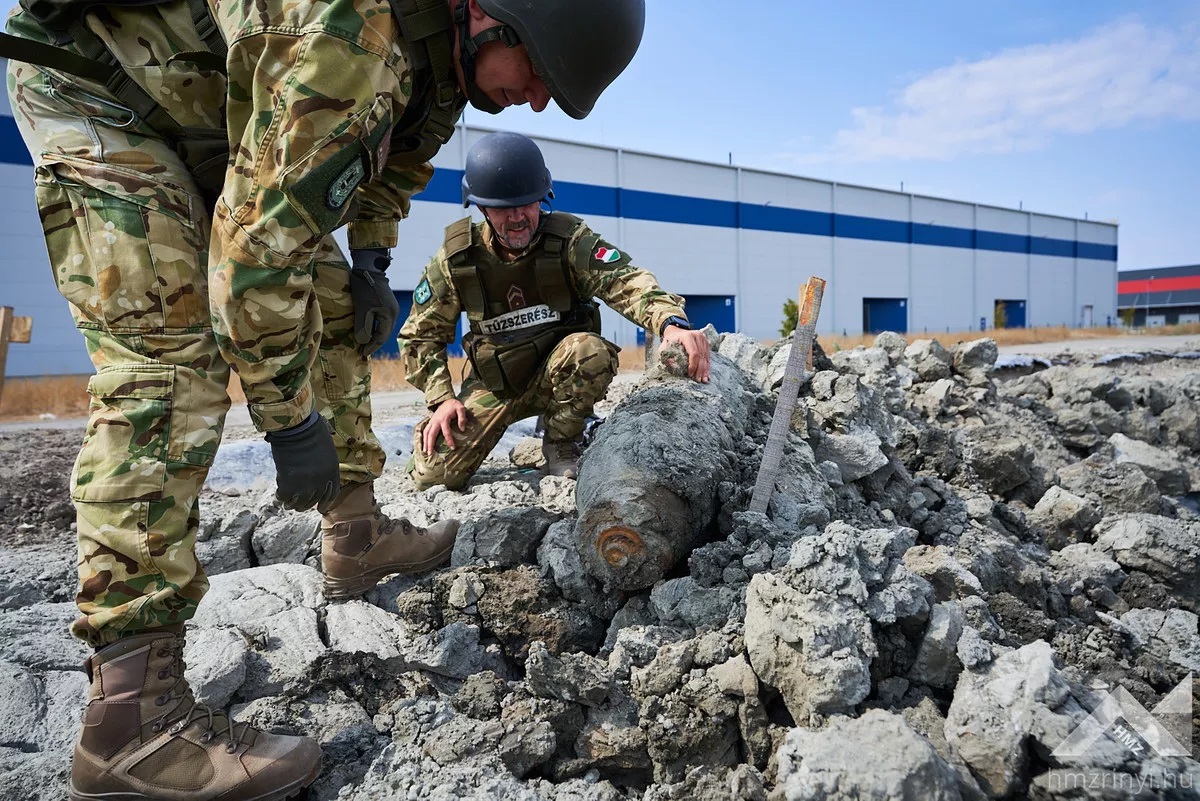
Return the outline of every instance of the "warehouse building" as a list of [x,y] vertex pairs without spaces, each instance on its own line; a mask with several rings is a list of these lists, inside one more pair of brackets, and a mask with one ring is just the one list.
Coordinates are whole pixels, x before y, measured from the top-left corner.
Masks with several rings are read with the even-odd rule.
[[1169,267],[1123,271],[1119,274],[1118,289],[1118,304],[1121,320],[1128,325],[1155,327],[1178,324],[1200,323],[1200,265]]
[[[538,139],[555,180],[555,208],[576,214],[659,278],[665,288],[685,296],[690,320],[762,339],[777,339],[785,303],[812,274],[828,280],[818,331],[853,334],[864,331],[955,332],[1002,326],[1102,325],[1116,316],[1117,226],[1110,224],[1059,217],[572,142]],[[0,303],[34,319],[33,342],[9,349],[9,376],[91,372],[91,366],[65,305],[53,287],[33,197],[31,163],[5,104],[0,115],[0,187],[3,287]],[[401,243],[388,275],[406,313],[424,265],[441,244],[444,227],[462,216],[460,185],[467,150],[487,129],[463,126],[435,159],[436,173],[428,188],[414,200],[410,219],[401,224]],[[603,315],[604,336],[621,345],[637,345],[646,333],[606,308]]]

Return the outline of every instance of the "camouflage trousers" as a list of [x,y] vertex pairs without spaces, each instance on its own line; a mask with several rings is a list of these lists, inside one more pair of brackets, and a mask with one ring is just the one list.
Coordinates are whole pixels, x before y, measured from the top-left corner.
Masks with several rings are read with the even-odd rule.
[[534,415],[543,415],[546,441],[570,441],[580,436],[596,402],[603,398],[618,368],[617,356],[619,349],[596,334],[576,333],[564,338],[551,352],[526,391],[514,399],[500,400],[475,376],[468,371],[458,396],[469,414],[466,430],[461,432],[454,426],[456,447],[452,450],[440,436],[433,455],[423,453],[422,436],[429,417],[418,424],[414,431],[413,454],[407,469],[419,489],[442,484],[453,490],[464,486],[513,422]]
[[[199,495],[219,444],[230,400],[226,391],[231,373],[214,340],[208,297],[208,245],[211,222],[195,183],[170,145],[123,131],[128,113],[22,64],[19,82],[10,64],[10,90],[22,135],[35,160],[35,191],[54,280],[69,304],[97,372],[89,381],[90,416],[70,484],[78,521],[79,617],[72,625],[73,633],[98,647],[133,632],[190,619],[209,584],[193,550],[200,518]],[[355,349],[347,263],[332,237],[325,237],[311,268],[323,324],[319,357],[311,382],[319,411],[332,422],[344,481],[366,481],[381,474],[385,454],[370,429],[370,364]]]

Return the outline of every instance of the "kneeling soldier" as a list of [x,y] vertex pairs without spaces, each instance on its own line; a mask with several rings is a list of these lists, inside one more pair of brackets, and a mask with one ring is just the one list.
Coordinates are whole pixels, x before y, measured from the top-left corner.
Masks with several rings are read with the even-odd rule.
[[[399,335],[408,382],[423,390],[431,415],[416,427],[409,473],[421,489],[442,483],[454,490],[464,486],[513,421],[535,415],[543,415],[545,473],[574,478],[578,465],[580,436],[595,404],[603,398],[618,366],[618,348],[601,337],[598,298],[631,321],[684,347],[689,356],[689,376],[705,383],[709,375],[709,346],[706,338],[687,323],[683,299],[662,289],[652,274],[631,264],[629,257],[591,231],[579,217],[542,209],[553,196],[551,177],[538,146],[524,135],[500,132],[480,138],[468,154],[463,184],[463,203],[478,205],[486,221],[475,225],[467,217],[447,227],[444,245],[431,261],[414,292],[412,310]],[[470,364],[457,397],[454,393],[446,360],[446,346],[455,339],[457,319],[465,309],[471,326],[463,342]]]

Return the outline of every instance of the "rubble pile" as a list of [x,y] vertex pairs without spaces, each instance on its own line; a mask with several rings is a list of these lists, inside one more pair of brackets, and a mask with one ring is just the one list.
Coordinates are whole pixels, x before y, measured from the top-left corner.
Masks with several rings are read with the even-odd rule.
[[[346,801],[487,798],[593,801],[742,800],[1200,798],[1190,673],[1200,671],[1200,519],[1192,489],[1200,489],[1200,365],[1183,354],[1146,363],[1135,359],[999,365],[992,339],[944,345],[881,334],[873,347],[816,355],[816,370],[803,387],[768,513],[746,512],[790,345],[764,349],[742,335],[712,335],[715,382],[704,388],[678,376],[679,354],[668,353],[639,382],[614,393],[581,467],[581,496],[594,497],[587,473],[612,472],[613,452],[642,447],[641,466],[660,464],[663,484],[685,486],[688,550],[648,587],[621,583],[595,566],[571,481],[492,459],[462,493],[438,487],[417,494],[394,464],[376,486],[388,512],[423,525],[451,515],[464,521],[450,566],[420,577],[396,577],[355,601],[331,605],[320,593],[318,515],[281,511],[267,492],[206,492],[199,548],[213,585],[187,635],[188,676],[208,704],[233,703],[240,719],[320,739],[326,766],[310,797]],[[79,669],[85,649],[64,634],[73,613],[71,557],[39,547],[6,550],[0,568],[1,693],[10,711],[0,721],[0,796],[10,799],[62,798],[86,681]],[[721,453],[687,455],[701,438]],[[645,422],[649,402],[671,408]]]

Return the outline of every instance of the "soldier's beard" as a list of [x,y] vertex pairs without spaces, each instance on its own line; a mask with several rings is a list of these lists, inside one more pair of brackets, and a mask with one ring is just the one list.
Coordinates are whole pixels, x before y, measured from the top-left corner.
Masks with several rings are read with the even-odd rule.
[[497,238],[502,246],[508,250],[519,251],[526,249],[531,243],[536,232],[536,228],[526,221],[518,224],[510,224],[493,229]]

